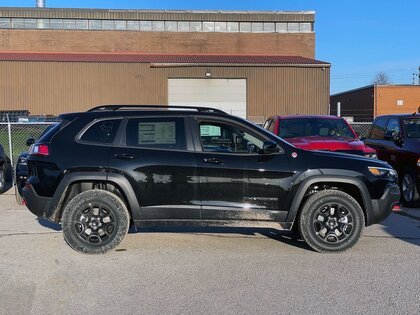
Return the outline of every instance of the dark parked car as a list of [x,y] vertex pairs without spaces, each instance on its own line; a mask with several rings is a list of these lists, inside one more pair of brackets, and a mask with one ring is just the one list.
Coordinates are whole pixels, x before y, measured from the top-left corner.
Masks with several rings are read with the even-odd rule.
[[6,189],[6,180],[7,168],[8,164],[7,162],[7,158],[5,154],[4,149],[2,145],[0,145],[0,194],[4,193]]
[[[15,181],[17,190],[16,195],[17,202],[20,204],[22,203],[22,198],[23,194],[22,190],[25,184],[28,177],[27,157],[28,153],[29,152],[22,152],[18,157],[15,169]],[[40,137],[41,137],[52,128],[53,128],[55,124],[51,124],[41,133]],[[34,142],[35,144],[35,140],[34,138],[30,138],[29,140],[28,138],[26,143],[29,148]]]
[[365,141],[366,144],[376,149],[379,159],[386,161],[397,170],[399,177],[399,182],[401,190],[402,201],[405,205],[410,206],[418,203],[419,199],[420,183],[420,114],[402,114],[400,115],[390,115],[377,117],[374,121],[371,129]]
[[376,158],[376,154],[375,150],[367,146],[361,141],[356,133],[350,125],[342,118],[335,116],[274,116],[267,119],[263,126],[267,130],[272,132],[298,148],[310,150],[319,150],[332,151],[360,155],[371,158]]
[[34,214],[62,224],[64,239],[73,249],[85,253],[103,253],[116,247],[127,233],[130,221],[137,227],[155,225],[256,226],[298,230],[308,245],[318,252],[336,252],[345,250],[356,244],[365,226],[380,222],[388,216],[400,195],[395,171],[385,162],[352,155],[329,152],[300,150],[262,128],[242,119],[211,108],[172,107],[162,106],[124,106],[110,105],[95,108],[87,112],[61,115],[62,122],[55,126],[31,146],[28,158],[29,177],[23,190],[26,205]]

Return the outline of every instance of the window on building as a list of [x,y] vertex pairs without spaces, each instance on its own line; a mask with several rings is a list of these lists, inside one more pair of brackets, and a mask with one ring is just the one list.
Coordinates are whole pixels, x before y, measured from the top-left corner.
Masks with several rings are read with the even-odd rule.
[[252,28],[251,27],[251,23],[249,22],[240,22],[240,32],[251,32]]
[[239,23],[237,22],[227,22],[227,32],[238,32],[239,30]]
[[276,23],[276,32],[283,33],[284,33],[288,31],[287,27],[287,23]]
[[126,30],[127,28],[127,21],[123,20],[116,20],[115,22],[114,29],[117,30]]
[[115,21],[111,20],[103,20],[102,23],[102,29],[105,30],[114,30],[115,26]]
[[275,23],[264,23],[263,27],[264,32],[275,32]]
[[67,19],[63,20],[63,29],[75,29],[75,20],[71,19]]
[[183,32],[189,32],[190,30],[190,26],[188,21],[179,21],[178,24],[178,31]]
[[312,30],[312,24],[310,23],[301,23],[300,22],[299,27],[300,32],[311,32]]
[[204,23],[203,21],[203,31],[206,32],[214,32],[215,30],[215,23],[213,22],[209,22],[205,21]]
[[399,106],[403,106],[404,104],[404,100],[400,99],[398,101],[397,99],[396,105]]
[[299,23],[288,23],[288,32],[299,32],[300,28],[298,27],[300,27]]
[[165,31],[177,31],[178,29],[177,22],[175,21],[165,21]]
[[140,21],[140,30],[143,31],[152,31],[152,21]]
[[49,29],[50,27],[49,22],[51,21],[48,19],[37,19],[37,23],[36,21],[37,27],[39,29]]
[[90,20],[89,23],[89,29],[98,30],[102,29],[102,20]]
[[88,29],[88,20],[75,20],[75,29]]
[[215,22],[215,31],[218,32],[226,32],[227,30],[227,23],[225,22]]
[[198,32],[202,31],[202,22],[193,21],[191,22],[190,23],[190,31],[193,32]]
[[11,20],[8,18],[0,18],[0,28],[10,28],[12,27]]
[[164,31],[164,21],[152,21],[152,31]]
[[134,30],[139,31],[140,29],[140,22],[138,21],[127,21],[127,30]]

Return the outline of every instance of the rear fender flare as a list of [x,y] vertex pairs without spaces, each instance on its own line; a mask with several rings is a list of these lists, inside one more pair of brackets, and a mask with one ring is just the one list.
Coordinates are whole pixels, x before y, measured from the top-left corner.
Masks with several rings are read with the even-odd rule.
[[140,219],[140,207],[137,198],[133,189],[127,178],[121,174],[102,172],[72,172],[65,175],[58,186],[53,196],[51,206],[48,213],[46,213],[46,217],[56,222],[60,221],[60,216],[65,196],[69,187],[75,182],[90,181],[99,181],[111,183],[117,186],[121,191],[123,193],[134,221]]

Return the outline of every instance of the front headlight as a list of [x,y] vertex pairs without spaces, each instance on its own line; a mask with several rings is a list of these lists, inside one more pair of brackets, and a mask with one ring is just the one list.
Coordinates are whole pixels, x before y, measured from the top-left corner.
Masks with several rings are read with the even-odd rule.
[[379,177],[379,176],[393,178],[393,179],[397,179],[397,173],[394,169],[378,167],[368,167],[369,170],[371,174],[372,174]]
[[375,153],[367,153],[363,155],[367,158],[377,159],[377,154]]
[[420,157],[417,162],[417,167],[420,167]]

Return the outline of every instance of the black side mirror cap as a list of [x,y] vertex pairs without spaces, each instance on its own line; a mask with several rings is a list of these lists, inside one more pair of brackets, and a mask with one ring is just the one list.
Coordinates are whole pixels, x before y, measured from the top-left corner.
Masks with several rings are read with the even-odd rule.
[[264,141],[262,150],[261,150],[263,154],[267,154],[279,152],[280,150],[276,142],[275,142],[271,140],[266,140],[268,141]]
[[26,145],[29,146],[30,146],[35,143],[35,139],[33,138],[29,138],[28,140],[27,138]]

